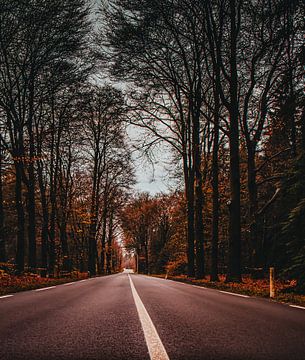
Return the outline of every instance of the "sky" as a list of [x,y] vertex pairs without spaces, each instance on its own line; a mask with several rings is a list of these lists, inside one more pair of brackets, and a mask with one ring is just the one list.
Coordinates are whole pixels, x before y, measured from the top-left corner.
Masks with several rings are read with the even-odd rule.
[[[169,193],[174,183],[170,178],[169,174],[171,169],[169,157],[170,158],[169,149],[161,146],[161,151],[154,151],[154,155],[155,159],[153,165],[150,161],[145,161],[139,152],[133,152],[132,156],[134,165],[136,179],[136,183],[134,186],[135,191],[143,192],[147,192],[153,195],[160,193]],[[123,91],[127,88],[125,84],[121,82],[114,82],[109,78],[103,74],[97,74],[97,76],[93,76],[91,80],[95,83],[100,84],[110,84]],[[134,142],[139,144],[141,137],[133,126],[133,129],[129,128],[127,132],[131,146]],[[98,0],[92,0],[93,9],[92,16],[97,17],[95,12],[99,9],[100,1]]]
[[148,192],[152,195],[159,193],[165,193],[169,192],[169,187],[165,178],[167,173],[165,166],[161,160],[153,166],[146,162],[143,165],[143,161],[134,158],[135,167],[136,173],[136,180],[137,182],[135,186],[134,185],[135,190],[143,192]]
[[[142,192],[147,192],[153,195],[160,193],[166,193],[170,192],[174,182],[171,178],[170,174],[173,167],[171,162],[169,149],[165,146],[160,145],[159,148],[153,151],[154,160],[148,160],[139,150],[132,150],[132,158],[133,160],[136,178],[136,183],[134,186],[134,190]],[[133,126],[128,128],[127,132],[131,149],[133,144],[140,145],[141,143],[141,135],[137,129]]]

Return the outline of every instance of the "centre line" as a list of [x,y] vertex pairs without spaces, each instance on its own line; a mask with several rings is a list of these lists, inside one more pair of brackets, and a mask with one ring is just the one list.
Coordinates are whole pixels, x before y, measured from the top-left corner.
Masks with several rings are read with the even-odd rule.
[[160,338],[154,325],[133,283],[131,276],[128,274],[129,279],[133,297],[137,310],[144,334],[147,346],[151,360],[170,360]]

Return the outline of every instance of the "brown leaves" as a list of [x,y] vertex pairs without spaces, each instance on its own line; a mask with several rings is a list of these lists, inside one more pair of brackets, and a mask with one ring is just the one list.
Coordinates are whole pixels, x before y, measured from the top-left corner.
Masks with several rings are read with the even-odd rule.
[[12,275],[7,273],[3,270],[0,270],[0,295],[3,295],[16,292],[35,289],[64,283],[69,282],[74,279],[80,279],[87,278],[87,273],[79,273],[72,277],[66,278],[68,277],[62,278],[43,278],[36,274],[28,274],[20,276]]

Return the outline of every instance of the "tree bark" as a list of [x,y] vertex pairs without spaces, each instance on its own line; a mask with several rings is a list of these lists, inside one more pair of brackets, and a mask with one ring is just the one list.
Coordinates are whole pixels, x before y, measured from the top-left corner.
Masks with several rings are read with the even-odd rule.
[[231,201],[229,205],[229,252],[228,271],[226,281],[241,281],[241,230],[240,207],[240,167],[239,144],[239,114],[238,97],[237,50],[236,0],[230,0],[230,72],[230,99],[229,116],[230,124],[229,133],[230,155],[230,183]]
[[[94,160],[93,178],[91,198],[90,223],[89,245],[88,262],[88,269],[91,275],[96,275],[96,268],[97,248],[96,237],[97,233],[98,211],[98,201],[99,193],[98,174],[99,170],[98,168],[99,160],[97,151],[96,153],[95,151]],[[97,148],[98,146],[100,144],[97,144]]]
[[42,276],[46,276],[46,271],[48,267],[48,237],[49,215],[46,194],[45,185],[43,179],[42,166],[38,164],[38,180],[39,184],[41,201],[42,213],[41,237],[41,266],[44,270],[42,272]]
[[34,82],[33,75],[31,72],[29,82],[29,113],[28,117],[27,126],[29,138],[29,154],[28,177],[27,185],[28,195],[28,202],[27,206],[28,216],[28,263],[30,271],[35,271],[36,267],[36,215],[35,192],[35,171],[34,167],[35,155],[35,141],[33,132],[34,100]]
[[194,163],[195,201],[195,219],[194,223],[195,227],[196,251],[196,278],[200,279],[204,277],[204,243],[203,220],[203,196],[202,183],[201,162],[200,139],[200,133],[199,116],[193,116],[193,159]]
[[[149,258],[148,241],[148,234],[146,233],[144,235],[144,244],[145,260],[145,274],[148,275],[149,273]],[[146,232],[146,230],[144,231]]]
[[111,213],[109,221],[109,229],[107,245],[106,262],[106,270],[107,274],[111,274],[112,272],[112,255],[113,229],[113,213]]
[[211,281],[218,281],[218,252],[219,230],[219,165],[218,161],[219,141],[219,97],[216,91],[214,91],[214,99],[215,103],[214,116],[214,134],[213,139],[212,162],[212,208],[212,240],[211,263]]
[[305,111],[303,108],[301,119],[301,138],[302,136],[301,142],[302,150],[305,154]]
[[185,184],[186,190],[185,188],[187,207],[187,258],[188,266],[187,271],[189,277],[195,277],[195,267],[194,244],[194,176],[192,170],[188,170],[189,174],[184,176],[186,177]]
[[55,266],[56,260],[56,247],[55,243],[56,229],[56,212],[57,190],[58,179],[59,161],[59,150],[61,134],[61,126],[58,126],[57,133],[56,131],[54,113],[54,105],[52,101],[53,120],[52,129],[51,157],[50,168],[50,203],[51,207],[50,216],[49,244],[48,250],[49,254],[49,272],[51,276],[54,275]]
[[6,248],[6,242],[4,230],[4,212],[3,193],[3,183],[2,179],[3,173],[3,150],[2,145],[0,139],[0,262],[5,262],[7,261]]
[[22,165],[20,157],[17,156],[17,158],[15,161],[16,181],[15,186],[15,197],[17,216],[17,243],[16,260],[17,270],[18,274],[22,274],[24,271],[25,249],[25,217],[23,205],[22,192]]
[[106,258],[105,254],[106,248],[106,240],[107,222],[107,213],[108,211],[106,203],[106,198],[105,200],[106,192],[104,195],[104,202],[103,215],[102,222],[103,220],[102,226],[101,245],[101,260],[100,258],[101,266],[101,273],[104,274],[105,274],[105,262]]
[[28,202],[27,206],[28,216],[28,239],[29,263],[28,263],[30,271],[35,271],[36,267],[36,211],[35,206],[36,208],[35,201],[35,180],[34,165],[33,160],[34,162],[34,157],[31,150],[30,158],[30,162],[28,170],[28,176],[29,176],[27,185],[28,189],[28,196],[27,200]]
[[251,261],[253,267],[258,268],[262,266],[262,257],[261,259],[262,251],[262,243],[258,233],[260,227],[258,221],[259,221],[258,208],[258,194],[256,178],[256,172],[255,151],[256,147],[252,140],[247,146],[248,155],[247,164],[248,182],[249,204],[250,226],[250,240],[252,248]]

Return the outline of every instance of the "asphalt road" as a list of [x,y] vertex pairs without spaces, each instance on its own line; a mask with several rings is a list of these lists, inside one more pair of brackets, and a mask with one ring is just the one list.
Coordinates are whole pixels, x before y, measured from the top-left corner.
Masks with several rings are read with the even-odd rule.
[[305,360],[305,309],[292,307],[262,299],[238,296],[227,293],[166,280],[137,275],[117,274],[58,286],[39,291],[29,291],[0,298],[0,359],[27,359],[31,360],[46,359],[101,359],[105,360],[118,359],[152,359],[156,360],[177,359],[185,360],[198,359],[207,360],[230,359],[243,360],[252,359]]

